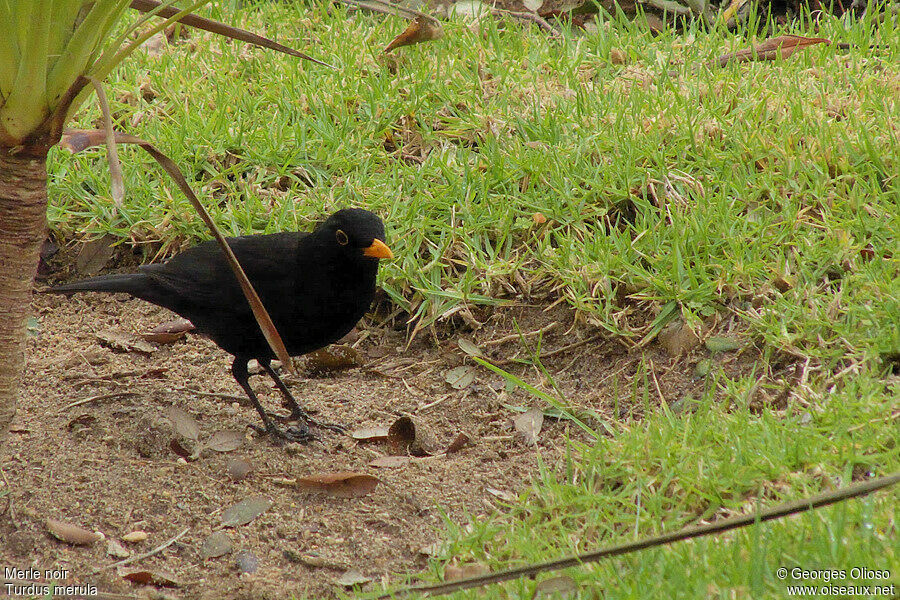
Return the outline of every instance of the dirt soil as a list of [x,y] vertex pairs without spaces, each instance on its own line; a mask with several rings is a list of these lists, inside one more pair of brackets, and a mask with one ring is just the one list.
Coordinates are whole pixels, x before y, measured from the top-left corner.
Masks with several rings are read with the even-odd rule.
[[[397,468],[374,468],[369,462],[391,452],[385,443],[363,443],[328,430],[310,444],[279,447],[246,426],[261,423],[229,373],[230,358],[211,342],[193,334],[145,354],[112,348],[98,339],[103,331],[141,333],[175,317],[167,311],[120,295],[89,294],[70,297],[36,296],[27,352],[27,372],[19,414],[0,463],[9,492],[0,502],[12,501],[0,519],[0,566],[69,569],[65,584],[92,584],[102,592],[162,598],[286,598],[305,593],[314,598],[333,597],[345,570],[355,570],[373,579],[372,584],[425,570],[427,557],[421,550],[440,540],[444,513],[457,523],[502,509],[502,496],[527,487],[539,456],[550,467],[561,464],[567,435],[584,440],[584,434],[567,421],[546,419],[536,446],[527,446],[511,427],[512,407],[540,406],[539,401],[521,391],[506,392],[504,379],[479,367],[472,385],[457,391],[444,380],[449,369],[471,362],[458,346],[460,336],[480,344],[495,363],[523,352],[515,326],[528,333],[558,322],[543,338],[544,353],[587,339],[593,340],[544,361],[570,403],[592,409],[610,421],[639,417],[643,407],[615,401],[612,389],[627,390],[643,356],[656,366],[658,395],[671,403],[689,392],[697,396],[702,385],[692,374],[696,358],[673,360],[657,344],[637,354],[587,326],[572,327],[574,315],[569,309],[521,306],[490,316],[479,330],[446,334],[444,339],[421,332],[408,349],[406,331],[362,325],[356,344],[365,364],[323,376],[301,369],[301,377],[284,377],[295,394],[318,418],[354,428],[391,425],[400,415],[412,415],[444,447],[462,431],[471,443],[454,454],[417,458]],[[202,440],[220,429],[245,432],[240,448],[223,453],[205,449],[197,459],[179,456],[171,441],[177,437],[164,411],[173,405],[186,411],[200,423]],[[248,524],[223,530],[233,541],[232,553],[203,561],[198,553],[206,537],[218,529],[223,510],[253,495],[271,500],[272,507]],[[290,484],[300,476],[345,471],[373,474],[383,482],[367,496],[347,499],[301,491]],[[113,539],[136,555],[155,549],[184,530],[188,533],[159,553],[125,567],[168,574],[175,581],[166,587],[123,580],[106,548]],[[75,546],[50,536],[45,522],[49,517],[102,533],[106,538],[89,546]],[[264,375],[251,380],[269,410],[284,412],[278,392]],[[504,367],[543,389],[551,389],[535,367],[510,364]],[[244,480],[233,481],[225,469],[229,459],[247,459],[254,468]],[[148,534],[144,541],[124,542],[133,531]]]

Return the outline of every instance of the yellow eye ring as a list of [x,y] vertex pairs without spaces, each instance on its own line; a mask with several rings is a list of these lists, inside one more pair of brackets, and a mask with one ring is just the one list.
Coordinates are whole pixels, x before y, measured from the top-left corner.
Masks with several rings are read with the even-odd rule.
[[343,230],[338,229],[335,234],[337,242],[341,245],[344,246],[348,244],[349,240],[346,234]]

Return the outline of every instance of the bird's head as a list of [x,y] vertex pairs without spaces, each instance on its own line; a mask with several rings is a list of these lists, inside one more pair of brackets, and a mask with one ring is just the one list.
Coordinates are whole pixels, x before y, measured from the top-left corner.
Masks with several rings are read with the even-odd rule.
[[385,243],[385,230],[382,220],[372,212],[362,209],[341,209],[328,218],[316,231],[329,239],[353,256],[363,256],[375,259],[388,259],[393,258],[393,254]]

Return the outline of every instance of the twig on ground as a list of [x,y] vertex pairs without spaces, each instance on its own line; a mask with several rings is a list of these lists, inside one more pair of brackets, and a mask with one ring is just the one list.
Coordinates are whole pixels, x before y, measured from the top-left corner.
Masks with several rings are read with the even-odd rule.
[[189,532],[190,528],[186,528],[177,535],[160,545],[150,551],[121,560],[92,571],[89,575],[94,575],[108,569],[112,569],[139,561],[152,556],[156,555],[176,542]]
[[752,513],[722,520],[711,524],[687,528],[646,539],[609,547],[596,551],[470,578],[432,585],[424,585],[396,590],[378,596],[373,600],[384,600],[409,597],[415,594],[422,594],[430,596],[445,594],[465,589],[480,587],[571,567],[581,566],[604,558],[623,555],[648,548],[670,544],[675,542],[715,534],[800,513],[871,493],[900,483],[900,471],[879,478],[858,483]]
[[553,330],[560,325],[558,322],[553,322],[543,328],[523,334],[510,334],[497,339],[486,341],[478,344],[483,347],[490,347],[502,345],[506,343],[518,340],[525,338],[525,339],[545,334]]
[[249,401],[245,396],[241,396],[223,393],[206,392],[187,387],[176,386],[173,389],[177,391],[182,391],[191,393],[199,396],[233,401],[243,405],[250,405]]
[[[538,358],[542,361],[594,342],[603,338],[603,334],[597,334],[595,335],[580,341],[570,344],[549,352],[541,354]],[[506,365],[517,361],[516,357],[494,362],[497,365]]]
[[69,403],[58,410],[56,414],[60,414],[74,407],[97,401],[101,401],[123,397],[138,395],[137,392],[129,391],[124,392],[116,392],[97,395]]

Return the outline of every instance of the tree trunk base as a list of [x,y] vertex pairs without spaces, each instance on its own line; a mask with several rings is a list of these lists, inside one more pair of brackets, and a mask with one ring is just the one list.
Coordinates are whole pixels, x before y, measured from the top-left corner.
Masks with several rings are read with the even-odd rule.
[[0,442],[5,437],[16,410],[16,403],[24,366],[24,346],[34,275],[38,264],[40,247],[46,235],[46,220],[47,200],[46,155],[9,154],[8,148],[0,148]]

